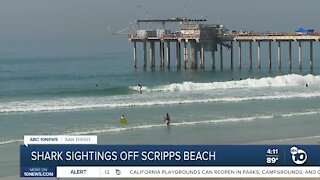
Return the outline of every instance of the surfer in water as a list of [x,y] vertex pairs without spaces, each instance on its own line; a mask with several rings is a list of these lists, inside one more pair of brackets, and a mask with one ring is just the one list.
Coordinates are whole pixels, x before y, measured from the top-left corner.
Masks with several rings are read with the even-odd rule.
[[142,85],[138,84],[137,85],[139,89],[140,94],[142,94]]
[[168,113],[167,112],[163,119],[163,121],[164,125],[169,126],[170,124],[170,118]]
[[308,83],[307,84],[306,82],[305,87],[308,87]]

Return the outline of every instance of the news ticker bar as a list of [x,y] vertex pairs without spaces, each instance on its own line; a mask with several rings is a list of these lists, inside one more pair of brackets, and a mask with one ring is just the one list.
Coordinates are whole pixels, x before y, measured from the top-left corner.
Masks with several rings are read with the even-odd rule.
[[278,167],[270,166],[266,167],[262,166],[242,167],[236,166],[232,167],[230,166],[226,167],[212,166],[214,167],[207,166],[201,167],[197,166],[179,167],[166,166],[150,167],[141,166],[127,167],[107,167],[109,166],[101,167],[85,167],[81,166],[69,167],[65,167],[57,166],[57,178],[320,178],[320,167],[308,167],[302,166],[298,167],[286,166]]

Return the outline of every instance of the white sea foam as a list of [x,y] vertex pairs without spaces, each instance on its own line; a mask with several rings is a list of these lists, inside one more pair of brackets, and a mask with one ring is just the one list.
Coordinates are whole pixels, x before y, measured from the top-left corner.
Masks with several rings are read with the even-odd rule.
[[[302,116],[309,115],[320,114],[320,109],[316,110],[310,110],[303,112],[290,113],[278,115],[259,115],[247,117],[240,117],[238,118],[234,117],[221,119],[205,120],[201,121],[201,120],[197,121],[193,120],[194,121],[187,121],[171,123],[171,126],[177,126],[175,127],[184,126],[190,126],[200,124],[218,124],[231,123],[248,122],[256,120],[271,119],[275,118],[276,117],[283,117]],[[64,135],[91,135],[96,134],[94,135],[113,132],[120,132],[141,129],[147,129],[158,128],[163,127],[163,124],[141,124],[143,125],[139,125],[124,127],[112,127],[100,129],[94,129],[82,131],[76,131],[72,132],[64,133]],[[8,140],[0,141],[0,145],[10,144],[15,143],[19,143],[23,142],[23,140],[15,139],[11,139],[13,140]],[[282,140],[271,140],[274,141],[282,141],[291,140],[289,139],[286,139]],[[269,142],[267,141],[260,141],[263,142]],[[260,142],[256,142],[254,143],[258,143]]]
[[21,139],[22,140],[18,139],[11,139],[13,140],[8,140],[0,141],[0,145],[10,144],[15,143],[19,143],[24,141]]
[[305,141],[310,139],[314,139],[318,140],[320,138],[319,134],[318,136],[309,136],[301,137],[291,138],[281,139],[267,140],[254,142],[246,143],[247,144],[265,144],[274,143],[272,144],[277,143],[291,143],[291,141],[295,141],[296,144],[296,141],[302,140]]
[[[285,117],[298,116],[309,115],[320,114],[320,109],[318,110],[308,111],[304,112],[290,113],[278,115],[260,115],[248,117],[230,118],[220,119],[197,121],[187,121],[171,123],[171,126],[185,126],[189,125],[206,124],[217,124],[228,123],[243,122],[247,122],[262,119],[272,119],[276,117]],[[109,128],[105,129],[101,129],[85,131],[79,131],[71,133],[69,134],[74,135],[79,135],[98,134],[110,132],[118,132],[131,130],[140,129],[148,129],[162,127],[164,126],[161,124],[150,124],[148,125],[138,125],[129,127]]]
[[319,114],[320,112],[320,111],[307,111],[307,112],[293,113],[284,114],[281,116],[288,117],[295,116],[310,115]]
[[[66,133],[63,135],[89,135],[106,133],[115,132],[120,132],[133,130],[142,129],[148,129],[164,127],[164,125],[162,124],[141,124],[143,125],[139,125],[124,127],[118,127],[99,129],[93,129],[85,131],[78,131]],[[211,124],[228,123],[246,121],[251,121],[259,119],[270,119],[274,117],[275,116],[271,116],[263,115],[261,116],[246,117],[238,118],[228,118],[215,120],[195,121],[187,121],[181,122],[171,123],[171,126],[187,126],[199,124]],[[4,141],[0,141],[0,145],[23,142],[23,140],[6,140]]]
[[293,74],[285,75],[273,77],[266,77],[258,79],[250,79],[252,78],[236,81],[217,82],[207,83],[198,83],[190,82],[176,83],[154,87],[145,87],[145,91],[187,91],[202,90],[221,89],[242,88],[255,87],[253,88],[262,87],[270,87],[293,86],[303,86],[307,83],[310,85],[320,85],[320,76],[315,76],[310,74],[305,76],[301,75]]
[[187,104],[200,103],[223,102],[236,102],[258,100],[277,100],[281,99],[304,98],[309,98],[320,97],[320,92],[298,92],[296,93],[292,93],[269,95],[247,96],[241,97],[233,96],[210,98],[200,97],[197,99],[184,99],[180,98],[166,99],[147,99],[139,100],[135,99],[115,100],[111,100],[107,98],[70,98],[53,100],[31,101],[14,102],[0,103],[0,113],[23,112],[30,112],[53,111],[65,111],[86,109],[109,108],[144,106],[164,105]]
[[[227,123],[236,122],[247,121],[251,121],[259,119],[270,119],[274,117],[275,116],[269,115],[264,115],[260,116],[247,117],[237,118],[230,118],[210,120],[200,121],[188,121],[172,123],[169,125],[174,126],[183,126],[201,124],[214,124]],[[109,132],[118,132],[131,130],[140,129],[148,129],[162,127],[165,125],[161,124],[147,124],[145,125],[138,125],[129,127],[109,128],[105,129],[101,129],[85,131],[81,131],[70,133],[72,135],[82,135],[95,134],[99,134]]]

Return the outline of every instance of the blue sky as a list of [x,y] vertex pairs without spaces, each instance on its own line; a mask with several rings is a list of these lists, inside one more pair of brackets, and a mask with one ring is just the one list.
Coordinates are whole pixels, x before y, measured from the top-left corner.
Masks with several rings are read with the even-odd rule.
[[[105,36],[108,25],[114,29],[119,29],[128,26],[129,22],[136,18],[137,10],[136,6],[140,4],[140,16],[145,17],[147,13],[149,18],[164,18],[181,16],[186,12],[189,17],[196,17],[207,16],[209,23],[215,23],[220,22],[230,29],[235,30],[274,31],[293,31],[299,27],[312,28],[320,32],[320,20],[318,10],[320,4],[320,0],[307,0],[303,1],[299,0],[0,0],[0,38],[88,38],[97,38]],[[183,6],[187,7],[185,12]]]

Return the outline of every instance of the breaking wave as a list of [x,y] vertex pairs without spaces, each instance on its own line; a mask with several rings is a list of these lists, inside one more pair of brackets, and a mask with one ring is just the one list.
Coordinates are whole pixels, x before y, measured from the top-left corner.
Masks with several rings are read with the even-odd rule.
[[[221,102],[236,102],[258,100],[273,100],[299,98],[311,98],[320,97],[320,92],[314,88],[307,91],[302,89],[287,89],[283,92],[274,91],[269,89],[262,89],[263,93],[255,93],[253,88],[251,93],[241,94],[237,88],[247,88],[250,92],[250,88],[259,87],[278,87],[299,86],[303,86],[307,83],[312,87],[320,87],[320,76],[308,75],[303,76],[301,75],[292,74],[274,77],[267,77],[259,79],[248,79],[237,81],[233,81],[206,83],[198,83],[188,82],[166,85],[155,87],[150,87],[144,86],[142,91],[160,91],[156,93],[139,93],[111,96],[95,96],[73,97],[65,97],[36,100],[29,100],[9,102],[0,102],[0,113],[29,112],[63,111],[67,111],[89,109],[116,108],[142,106],[167,105],[204,103]],[[210,92],[206,95],[200,94],[191,94],[193,93],[197,93],[197,90],[211,90],[214,89],[231,89],[232,92],[227,94],[222,91],[217,96],[217,92]],[[162,91],[184,91],[187,93],[167,93]],[[138,87],[129,87],[133,90]],[[233,93],[232,88],[235,88]],[[192,90],[196,91],[188,92]]]
[[270,95],[249,96],[241,97],[234,96],[232,97],[201,98],[197,99],[156,99],[148,100],[144,99],[140,100],[135,99],[117,100],[111,100],[107,98],[73,98],[52,100],[32,101],[0,103],[0,113],[25,112],[36,112],[59,111],[67,111],[87,109],[115,108],[128,107],[143,106],[166,105],[186,104],[201,103],[224,102],[236,102],[258,100],[277,100],[281,99],[304,98],[309,98],[320,97],[320,92],[313,93],[305,92],[301,92],[303,93],[298,93]]
[[[174,83],[172,84],[153,87],[146,87],[145,90],[150,92],[157,91],[186,91],[201,90],[224,89],[238,88],[242,88],[255,87],[253,88],[262,87],[270,87],[293,86],[304,86],[305,84],[314,85],[320,85],[320,76],[315,76],[310,74],[306,75],[291,74],[289,75],[285,75],[273,77],[266,77],[258,79],[251,79],[251,78],[243,80],[235,81],[216,82],[208,83],[196,83],[192,82]],[[130,87],[133,88],[135,87]]]

